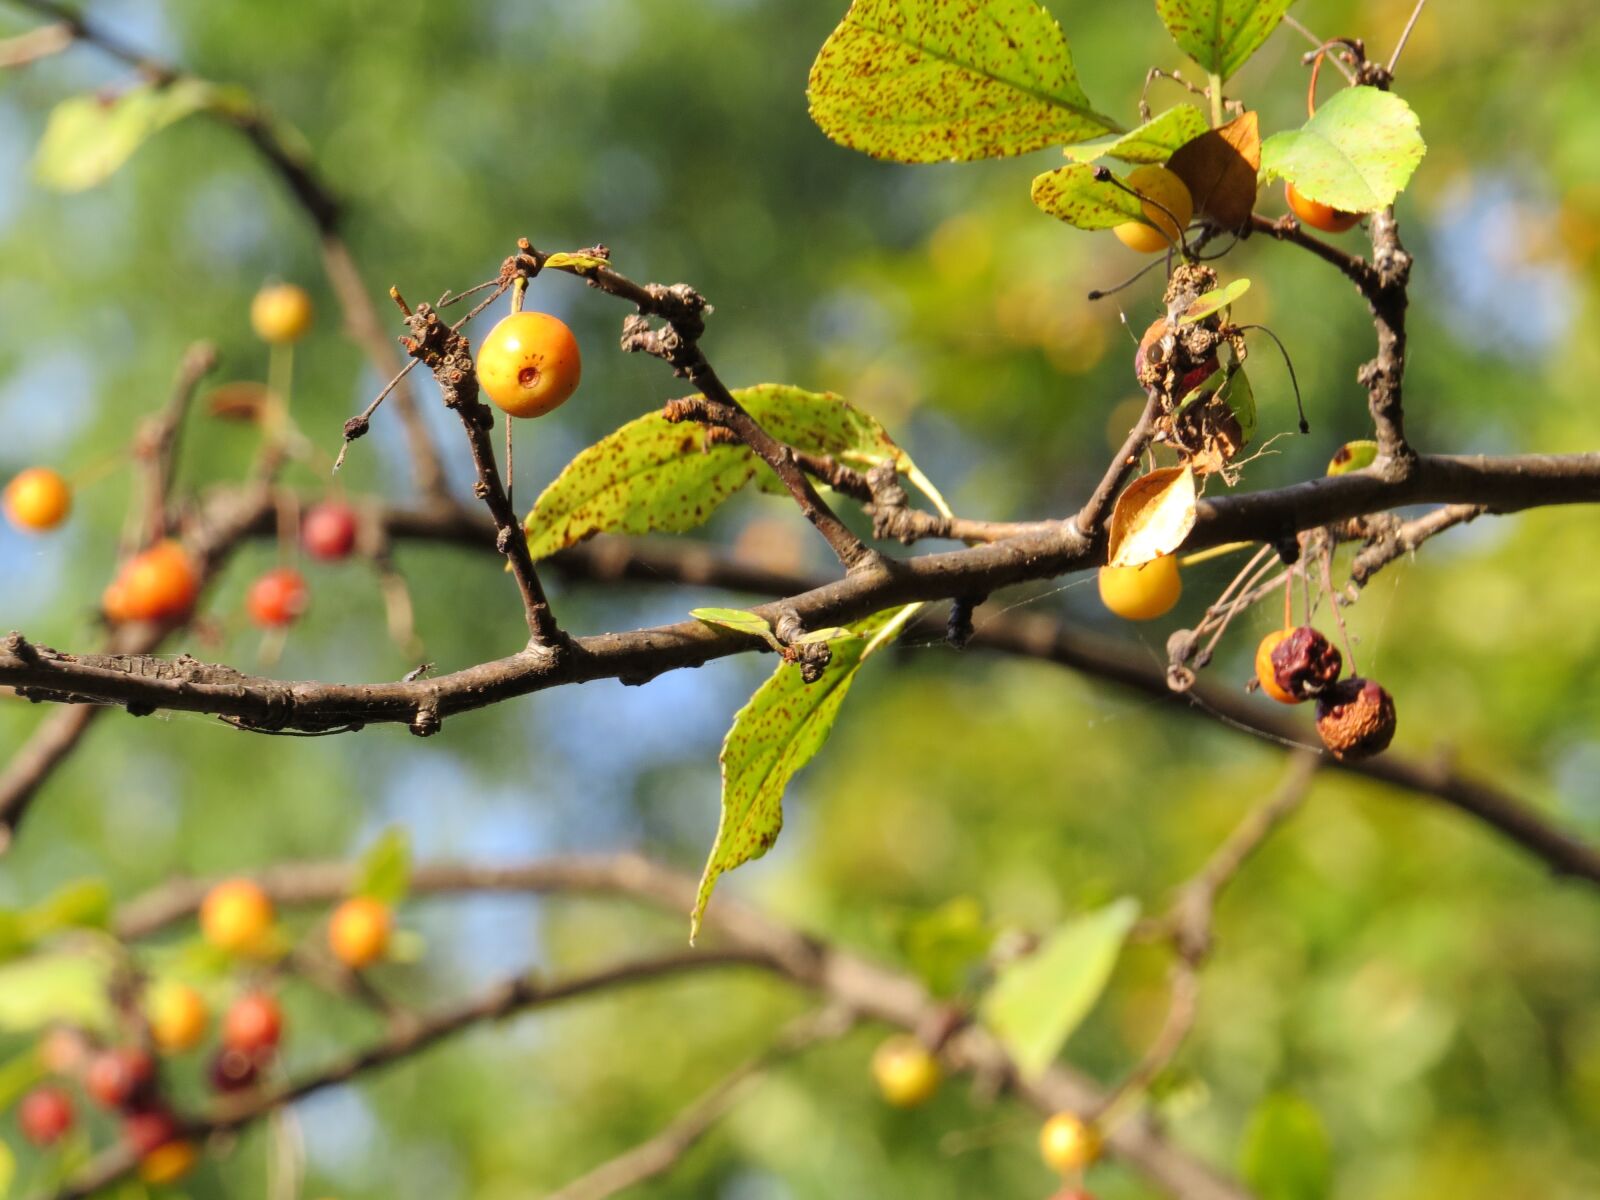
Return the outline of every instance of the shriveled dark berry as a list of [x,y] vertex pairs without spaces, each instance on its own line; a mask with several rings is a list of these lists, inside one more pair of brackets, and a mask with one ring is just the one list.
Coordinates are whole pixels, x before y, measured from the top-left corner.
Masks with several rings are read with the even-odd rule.
[[1377,682],[1359,677],[1351,677],[1328,690],[1318,701],[1316,726],[1323,743],[1337,759],[1349,761],[1376,755],[1389,746],[1396,730],[1397,716],[1393,698]]
[[209,1079],[212,1087],[216,1092],[226,1094],[246,1090],[254,1086],[259,1076],[259,1067],[256,1057],[238,1050],[223,1047],[218,1050],[209,1067]]
[[1342,668],[1342,658],[1337,648],[1317,630],[1308,625],[1292,629],[1271,651],[1271,661],[1276,682],[1284,692],[1299,700],[1313,699],[1323,694],[1336,683]]

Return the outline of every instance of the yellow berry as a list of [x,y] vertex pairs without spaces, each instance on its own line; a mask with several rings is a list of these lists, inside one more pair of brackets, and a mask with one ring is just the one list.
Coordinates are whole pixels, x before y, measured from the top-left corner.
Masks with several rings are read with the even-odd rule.
[[392,927],[392,915],[388,906],[370,897],[356,896],[341,903],[331,917],[328,932],[330,948],[340,961],[353,969],[363,968],[383,958],[387,950]]
[[1097,581],[1101,598],[1108,610],[1125,619],[1138,621],[1152,620],[1163,616],[1175,606],[1181,594],[1182,584],[1176,557],[1166,555],[1136,567],[1101,567]]
[[539,417],[562,405],[578,387],[581,374],[581,359],[578,345],[570,329],[560,320],[547,314],[529,311],[510,314],[499,322],[485,338],[477,357],[476,374],[484,395],[513,417]]
[[70,487],[59,473],[47,467],[32,467],[19,472],[4,489],[3,504],[8,519],[16,528],[33,532],[41,532],[54,528],[64,520],[70,511],[72,499]]
[[206,1030],[208,1011],[205,1001],[196,989],[185,984],[169,981],[159,985],[151,992],[147,1005],[147,1021],[154,1044],[164,1052],[175,1053],[190,1049],[200,1042]]
[[1042,1126],[1039,1137],[1039,1147],[1042,1158],[1052,1169],[1064,1174],[1082,1169],[1095,1161],[1099,1156],[1101,1149],[1101,1139],[1098,1133],[1074,1113],[1064,1111],[1053,1114]]
[[1125,184],[1142,197],[1143,220],[1126,222],[1114,227],[1114,233],[1129,248],[1142,253],[1163,252],[1181,243],[1181,236],[1193,214],[1192,198],[1182,179],[1163,166],[1147,165],[1134,169],[1125,179]]
[[231,952],[249,955],[260,955],[266,948],[274,921],[274,909],[270,899],[258,884],[248,879],[235,879],[216,885],[204,899],[200,912],[201,930],[206,939],[214,945]]
[[251,303],[250,316],[252,328],[260,339],[272,344],[285,344],[297,341],[309,331],[313,316],[312,300],[304,288],[289,283],[268,284],[257,292]]
[[942,1071],[936,1059],[917,1039],[908,1035],[898,1035],[888,1039],[877,1048],[872,1059],[872,1073],[884,1100],[895,1107],[910,1108],[923,1104],[936,1093],[942,1078]]

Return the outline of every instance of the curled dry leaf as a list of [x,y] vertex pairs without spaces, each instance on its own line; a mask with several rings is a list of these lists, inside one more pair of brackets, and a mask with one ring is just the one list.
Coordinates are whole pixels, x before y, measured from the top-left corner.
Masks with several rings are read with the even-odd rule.
[[1261,157],[1257,114],[1252,111],[1197,137],[1175,151],[1165,165],[1185,182],[1192,196],[1195,212],[1223,230],[1236,232],[1249,223],[1255,200]]
[[1196,517],[1195,473],[1188,466],[1157,469],[1131,483],[1118,498],[1109,523],[1108,562],[1113,567],[1137,566],[1173,552],[1180,546],[1193,528]]

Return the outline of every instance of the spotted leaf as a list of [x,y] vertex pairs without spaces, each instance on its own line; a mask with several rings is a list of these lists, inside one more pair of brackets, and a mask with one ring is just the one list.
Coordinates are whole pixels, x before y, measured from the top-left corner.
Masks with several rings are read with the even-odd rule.
[[1224,80],[1232,76],[1264,42],[1277,26],[1293,0],[1155,0],[1158,14],[1178,46],[1209,73],[1219,75]]
[[1033,0],[856,0],[822,48],[810,72],[808,94],[813,120],[835,142],[882,159],[918,163],[1012,155],[1119,131],[1118,124],[1094,110],[1078,81],[1067,41],[1051,13]]
[[1193,105],[1179,104],[1132,130],[1066,146],[1063,153],[1074,162],[1087,163],[1103,157],[1109,157],[1132,163],[1145,164],[1163,164],[1175,150],[1208,130],[1207,118]]

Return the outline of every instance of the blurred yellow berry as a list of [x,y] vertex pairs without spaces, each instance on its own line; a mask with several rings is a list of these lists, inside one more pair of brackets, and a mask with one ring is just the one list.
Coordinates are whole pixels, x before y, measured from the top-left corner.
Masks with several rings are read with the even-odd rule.
[[1099,1134],[1074,1113],[1063,1111],[1053,1114],[1042,1126],[1039,1138],[1040,1153],[1045,1162],[1053,1169],[1064,1174],[1084,1168],[1096,1160],[1101,1152],[1101,1139]]
[[1125,184],[1142,197],[1143,220],[1126,222],[1115,226],[1113,232],[1128,248],[1144,253],[1159,253],[1181,244],[1183,230],[1187,227],[1193,214],[1192,198],[1182,179],[1163,166],[1147,165],[1136,168],[1126,177]]
[[290,283],[264,285],[256,294],[251,303],[250,318],[252,327],[258,337],[271,344],[285,344],[297,341],[309,331],[313,317],[312,301],[305,289]]
[[876,1050],[872,1059],[872,1073],[884,1100],[895,1107],[910,1108],[923,1104],[936,1093],[942,1078],[942,1071],[936,1059],[919,1040],[909,1035],[897,1035],[886,1040]]
[[34,532],[47,531],[59,525],[70,512],[72,499],[70,487],[59,473],[47,467],[32,467],[19,472],[5,487],[2,503],[8,520],[18,529]]

